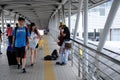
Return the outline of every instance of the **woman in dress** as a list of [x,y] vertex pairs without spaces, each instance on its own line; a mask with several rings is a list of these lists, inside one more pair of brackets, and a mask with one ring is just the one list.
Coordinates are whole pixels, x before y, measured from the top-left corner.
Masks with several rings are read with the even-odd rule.
[[36,55],[38,46],[38,42],[40,38],[40,35],[36,27],[35,28],[35,23],[31,23],[30,28],[30,35],[31,33],[30,40],[30,47],[31,57],[30,55],[31,66],[33,66],[36,62]]

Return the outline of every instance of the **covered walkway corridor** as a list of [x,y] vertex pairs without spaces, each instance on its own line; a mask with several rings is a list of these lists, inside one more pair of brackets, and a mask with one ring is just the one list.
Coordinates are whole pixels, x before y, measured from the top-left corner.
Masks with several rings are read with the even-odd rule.
[[[120,54],[119,49],[120,49],[117,45],[120,43],[119,32],[118,34],[120,27],[119,29],[120,24],[118,23],[114,23],[114,20],[116,20],[116,15],[120,16],[118,13],[120,4],[120,0],[19,0],[0,0],[0,27],[3,33],[2,38],[3,40],[1,44],[1,52],[4,53],[0,55],[0,80],[120,80]],[[30,65],[30,52],[31,51],[27,50],[27,63],[26,67],[27,73],[25,74],[20,73],[20,72],[17,68],[16,70],[16,65],[9,66],[8,63],[6,52],[7,46],[8,46],[8,42],[6,36],[6,27],[7,23],[11,24],[11,27],[14,28],[18,22],[17,19],[20,17],[26,18],[25,19],[26,24],[30,24],[31,22],[35,22],[37,28],[43,31],[44,29],[45,33],[43,36],[44,43],[43,47],[38,49],[37,56],[37,62],[32,68]],[[51,61],[45,61],[43,60],[44,56],[49,55],[50,55],[55,48],[59,51],[59,47],[60,48],[57,44],[60,33],[58,28],[60,24],[60,22],[64,22],[68,27],[70,31],[71,36],[72,47],[71,52],[73,52],[69,55],[70,59],[67,65],[56,65],[56,61],[58,61],[59,60]],[[98,6],[99,7],[99,11],[101,11],[101,13],[97,13],[97,9],[91,9]],[[97,23],[94,25],[92,21],[94,18]],[[114,29],[113,27],[113,23],[117,25]],[[98,20],[98,15],[103,15]],[[109,9],[105,8],[106,5],[108,5]],[[87,14],[91,12],[93,13],[91,14]],[[47,34],[46,31],[50,31]],[[107,13],[104,14],[105,10]],[[92,18],[89,16],[93,15]],[[115,43],[115,39],[116,41],[117,39],[116,44]],[[109,41],[108,45],[106,43]],[[75,16],[74,18],[71,16]]]

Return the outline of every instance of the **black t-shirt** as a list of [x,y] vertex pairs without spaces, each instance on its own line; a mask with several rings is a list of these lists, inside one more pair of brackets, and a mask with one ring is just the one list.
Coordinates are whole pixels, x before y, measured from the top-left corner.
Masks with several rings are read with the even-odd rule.
[[2,32],[0,29],[0,37],[1,39]]
[[1,36],[2,32],[0,29],[0,34]]
[[70,32],[68,28],[69,27],[65,27],[63,33],[67,35],[64,37],[64,41],[69,41],[70,39]]

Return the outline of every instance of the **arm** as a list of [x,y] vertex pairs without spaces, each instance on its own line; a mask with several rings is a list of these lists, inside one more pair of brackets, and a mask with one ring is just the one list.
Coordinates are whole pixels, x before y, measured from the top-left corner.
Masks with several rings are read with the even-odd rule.
[[12,42],[12,48],[14,46],[15,42],[15,29],[12,34],[13,35]]
[[36,38],[41,39],[41,36],[37,28],[37,33],[38,33],[36,37]]

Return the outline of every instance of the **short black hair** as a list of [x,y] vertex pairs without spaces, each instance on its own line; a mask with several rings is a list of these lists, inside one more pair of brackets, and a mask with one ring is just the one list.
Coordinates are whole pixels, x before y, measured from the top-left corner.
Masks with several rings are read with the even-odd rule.
[[7,27],[10,27],[10,24],[7,24]]
[[19,16],[18,21],[25,21],[25,19],[21,17],[20,18]]
[[31,23],[30,25],[31,27],[36,25],[34,24],[36,23]]

